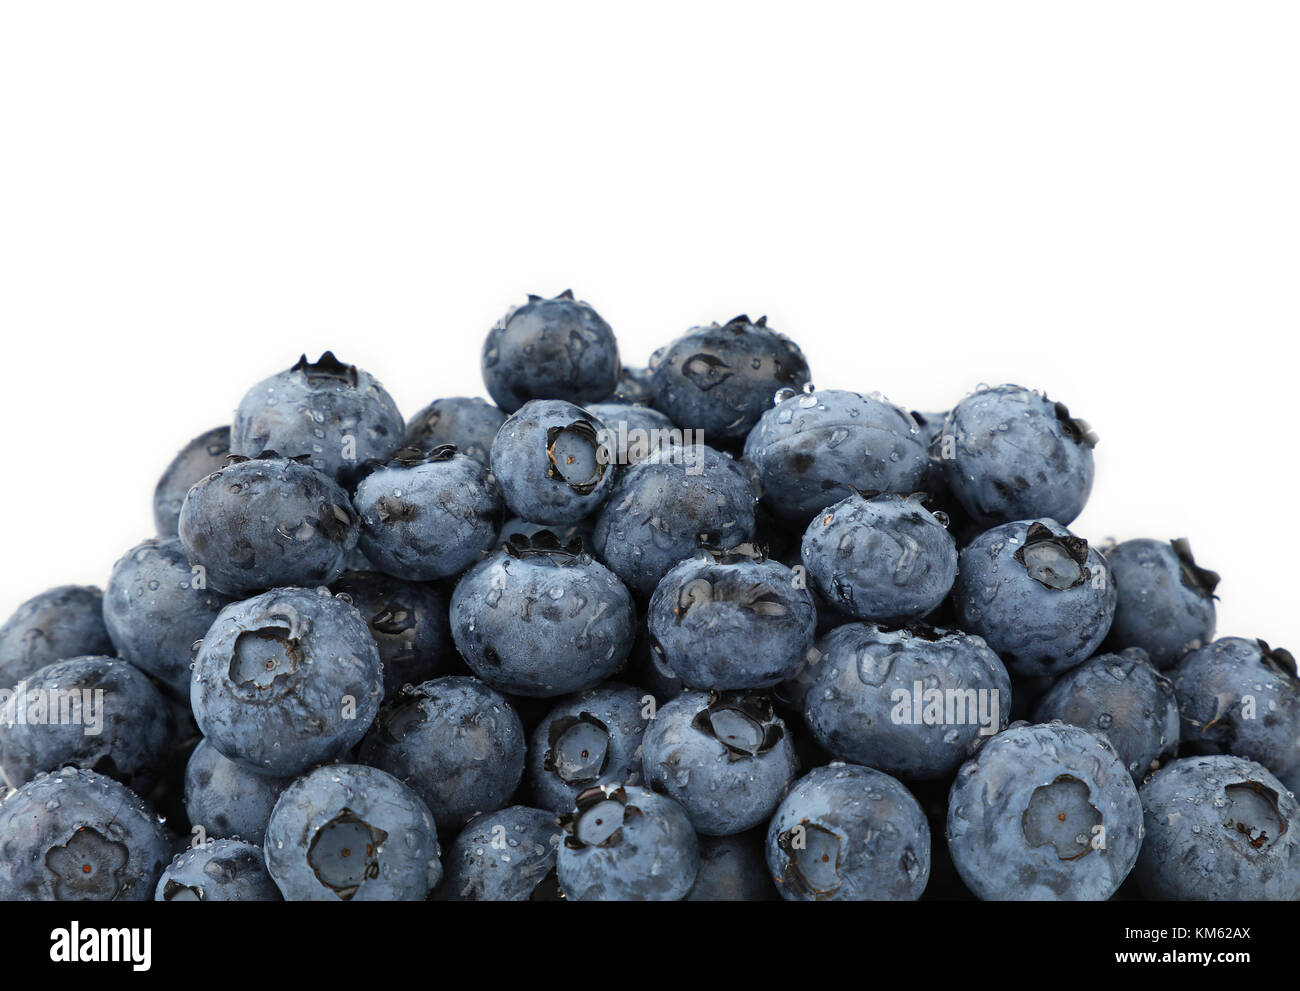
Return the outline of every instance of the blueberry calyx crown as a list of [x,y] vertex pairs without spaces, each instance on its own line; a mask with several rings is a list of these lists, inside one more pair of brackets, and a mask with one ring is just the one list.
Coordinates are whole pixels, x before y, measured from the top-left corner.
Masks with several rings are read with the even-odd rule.
[[1262,639],[1257,640],[1263,662],[1278,673],[1294,681],[1298,678],[1296,659],[1292,653],[1286,649],[1270,647],[1268,643]]
[[1066,436],[1077,443],[1085,445],[1090,449],[1094,448],[1099,440],[1098,436],[1091,428],[1087,421],[1077,418],[1071,417],[1068,409],[1064,403],[1058,401],[1053,403],[1053,409],[1057,420],[1061,423]]
[[1212,599],[1216,597],[1214,593],[1220,580],[1220,575],[1216,572],[1200,567],[1195,561],[1187,538],[1178,538],[1170,542],[1179,563],[1181,583],[1203,598]]
[[897,634],[902,638],[912,638],[924,640],[928,642],[940,642],[954,635],[952,631],[943,630],[920,620],[904,624],[894,624],[876,623],[872,624],[879,634]]
[[309,383],[336,381],[343,382],[353,389],[358,386],[358,368],[354,365],[346,364],[337,359],[333,352],[326,350],[315,363],[309,362],[304,352],[298,362],[290,369],[290,373],[301,373]]
[[690,722],[693,728],[717,740],[727,750],[729,763],[759,756],[772,750],[784,737],[783,726],[776,720],[771,699],[755,692],[722,692],[714,690],[710,692],[705,705]]
[[[721,565],[731,565],[748,562],[762,563],[768,559],[768,548],[750,542],[739,544],[730,548],[725,548],[713,543],[707,543],[702,541],[696,548],[696,557]],[[713,538],[713,534],[705,534],[700,537]]]
[[1062,591],[1080,586],[1091,578],[1091,572],[1087,565],[1089,547],[1085,539],[1073,535],[1058,536],[1042,523],[1035,522],[1030,525],[1023,543],[1013,555],[1013,559],[1023,566],[1030,577],[1052,591]]
[[410,446],[399,449],[393,456],[389,463],[406,467],[411,467],[426,463],[438,463],[451,460],[459,451],[454,444],[442,444],[426,451],[418,447]]
[[626,789],[622,786],[594,786],[577,794],[574,810],[559,817],[559,824],[565,835],[564,844],[570,849],[582,849],[588,847],[614,847],[621,839],[622,827],[628,817],[643,814],[637,806],[629,804]]
[[264,449],[254,456],[249,456],[234,454],[228,454],[224,460],[224,466],[231,466],[257,460],[280,460],[289,461],[310,466],[311,455],[303,454],[291,456],[282,455],[277,450],[269,449]]
[[751,321],[747,314],[740,314],[728,320],[725,324],[717,325],[726,329],[730,329],[738,333],[742,331],[746,327],[750,326],[762,328],[766,328],[767,320],[767,315],[761,316],[756,320]]
[[603,449],[603,445],[594,426],[588,420],[578,420],[566,426],[553,426],[547,429],[546,448],[548,462],[547,477],[565,483],[576,493],[583,496],[591,494],[603,479],[606,470],[607,458],[594,456],[593,474],[584,480],[573,480],[567,477],[557,460],[556,445],[565,436],[576,436],[590,445],[595,456]]
[[[551,299],[557,300],[565,300],[572,301],[575,297],[571,288],[563,291]],[[534,303],[544,301],[546,297],[536,294],[528,294],[527,299],[529,303]]]
[[575,537],[566,544],[562,544],[555,533],[544,528],[531,535],[520,533],[512,533],[506,542],[502,543],[502,550],[509,556],[516,559],[522,559],[532,557],[544,557],[558,564],[568,563],[579,560],[584,554],[581,537]]
[[[609,731],[607,724],[589,712],[583,711],[575,715],[565,715],[553,720],[548,729],[548,747],[543,758],[543,769],[556,774],[569,784],[581,784],[595,781],[606,772],[610,759],[608,743]],[[567,768],[561,765],[558,751],[563,738],[576,727],[591,727],[604,737],[605,743],[598,764],[584,769]],[[583,760],[590,756],[588,749],[583,749],[578,759]]]

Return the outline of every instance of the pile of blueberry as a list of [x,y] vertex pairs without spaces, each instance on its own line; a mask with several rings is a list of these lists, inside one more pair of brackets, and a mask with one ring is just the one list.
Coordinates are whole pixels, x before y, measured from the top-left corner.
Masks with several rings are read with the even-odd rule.
[[1092,489],[1094,433],[1061,404],[1020,386],[981,387],[944,414],[912,413],[875,394],[813,389],[801,349],[758,318],[697,327],[655,353],[647,369],[623,368],[609,324],[569,292],[513,308],[487,335],[481,369],[492,400],[440,398],[407,421],[375,378],[327,353],[258,382],[240,401],[232,423],[195,438],[164,472],[153,502],[158,535],[125,552],[100,590],[66,585],[35,596],[0,629],[0,898],[209,900],[916,899],[1300,898],[1300,686],[1292,656],[1257,639],[1214,638],[1216,574],[1197,566],[1185,540],[1137,539],[1099,548],[1069,530]]

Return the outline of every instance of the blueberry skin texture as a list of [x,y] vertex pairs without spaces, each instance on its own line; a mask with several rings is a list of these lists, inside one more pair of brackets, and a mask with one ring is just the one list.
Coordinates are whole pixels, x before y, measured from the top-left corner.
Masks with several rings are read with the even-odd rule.
[[158,481],[153,498],[153,510],[156,533],[161,538],[176,537],[180,511],[185,497],[191,487],[201,479],[221,468],[230,451],[230,426],[220,426],[207,431],[190,441],[174,458]]
[[681,562],[663,577],[651,598],[647,617],[653,648],[684,684],[695,688],[723,690],[769,688],[797,674],[815,637],[817,615],[812,593],[799,581],[793,571],[776,561],[704,555]]
[[[598,789],[622,797],[621,825],[609,839],[599,844],[585,844],[570,834],[558,848],[557,875],[566,898],[577,901],[681,901],[691,889],[699,868],[698,840],[685,810],[673,799],[629,784],[619,789]],[[571,820],[565,831],[576,826]]]
[[601,559],[636,594],[647,597],[673,566],[692,555],[702,543],[727,550],[755,539],[755,494],[746,471],[730,456],[702,445],[666,448],[621,471],[616,486],[598,516],[592,541]]
[[441,672],[452,655],[447,599],[434,585],[407,581],[377,572],[345,572],[330,588],[337,595],[345,595],[366,622],[378,648],[382,664],[385,695],[392,696],[404,685],[414,685],[428,680]]
[[641,743],[646,729],[644,690],[615,682],[609,682],[562,700],[532,731],[527,758],[527,780],[534,803],[540,808],[563,814],[573,808],[580,792],[598,785],[641,784]]
[[886,401],[842,390],[824,390],[787,397],[764,413],[746,439],[743,457],[757,468],[765,504],[781,521],[803,527],[821,510],[851,495],[853,490],[908,494],[923,490],[929,462],[926,439],[908,412]]
[[[953,861],[965,885],[981,900],[1105,900],[1111,897],[1131,871],[1143,839],[1142,807],[1131,775],[1109,742],[1079,727],[1054,722],[1046,725],[1016,724],[991,740],[959,770],[950,792],[947,835]],[[1104,829],[1104,848],[1100,843],[1097,828]]]
[[118,655],[157,679],[174,694],[188,701],[191,676],[190,659],[192,645],[203,638],[221,610],[234,600],[213,590],[196,586],[197,579],[178,538],[153,538],[133,547],[116,563],[106,585],[103,601],[103,618]]
[[605,433],[600,437],[611,453],[615,464],[625,466],[645,459],[656,449],[683,443],[683,434],[666,415],[648,406],[626,403],[608,402],[588,405],[587,412],[604,424]]
[[[764,740],[764,749],[758,752],[730,747],[724,743],[725,729],[716,718],[709,730],[708,716],[718,696],[711,693],[685,692],[660,707],[646,730],[642,744],[643,775],[649,787],[676,800],[685,809],[696,831],[703,835],[732,835],[759,826],[770,818],[799,769],[790,736],[781,719],[770,713],[762,725],[775,727],[775,741]],[[722,707],[728,707],[727,696],[723,696]]]
[[114,654],[115,648],[103,621],[102,591],[96,587],[66,585],[52,588],[24,602],[0,628],[0,688],[9,688],[36,671],[58,660],[80,656]]
[[1055,719],[1090,730],[1111,743],[1139,787],[1155,765],[1176,756],[1180,734],[1180,716],[1172,682],[1156,670],[1143,650],[1131,648],[1120,654],[1099,654],[1063,675],[1039,701],[1034,711],[1034,722],[1046,723]]
[[156,883],[171,855],[166,833],[153,813],[137,795],[118,782],[88,770],[68,768],[32,780],[0,802],[0,901],[151,901]]
[[964,399],[948,413],[940,440],[945,476],[951,492],[975,521],[986,526],[1036,518],[1051,518],[1067,525],[1079,516],[1090,494],[1094,475],[1093,447],[1097,441],[1084,422],[1072,419],[1065,406],[1014,384],[980,390]]
[[764,411],[772,406],[774,395],[783,388],[801,389],[810,377],[808,365],[796,343],[766,325],[765,317],[752,322],[743,314],[725,323],[692,328],[687,333],[655,353],[650,362],[655,406],[681,427],[704,431],[704,441],[716,445],[742,442]]
[[[137,792],[144,793],[158,780],[178,735],[175,712],[147,676],[124,660],[99,655],[62,660],[33,673],[21,683],[27,694],[26,715],[22,715],[24,697],[16,692],[0,704],[0,776],[12,787],[18,787],[41,773],[69,766],[92,769],[119,780]],[[77,693],[79,705],[71,711],[76,721],[23,722],[32,719],[32,693],[49,700],[54,691]],[[84,708],[86,691],[93,694],[92,709]]]
[[1216,623],[1214,592],[1219,576],[1196,566],[1185,541],[1166,542],[1147,539],[1124,541],[1106,552],[1118,594],[1117,605],[1107,644],[1114,651],[1134,646],[1143,649],[1161,670],[1171,668],[1186,652],[1213,642]]
[[525,806],[512,806],[476,817],[465,826],[443,857],[445,874],[434,896],[436,900],[513,902],[543,900],[553,889],[558,848],[562,835],[555,813]]
[[[952,592],[961,628],[979,635],[997,652],[1013,676],[1058,675],[1092,657],[1108,632],[1116,604],[1116,590],[1104,557],[1081,541],[1069,545],[1083,561],[1070,560],[1061,550],[1060,540],[1077,541],[1066,528],[1050,519],[1005,524],[983,533],[959,553],[959,573]],[[1032,547],[1051,553],[1046,560],[1028,556],[1030,567],[1015,558],[1017,554],[1037,554],[1026,542],[1041,537]],[[1051,579],[1057,585],[1079,582],[1065,588],[1044,586],[1033,574]]]
[[[416,794],[394,777],[375,767],[336,763],[318,768],[291,783],[276,803],[267,830],[265,853],[267,869],[286,901],[423,901],[441,879],[440,850],[433,816]],[[339,856],[344,848],[352,854]]]
[[482,353],[482,374],[489,393],[502,410],[511,414],[533,399],[556,399],[578,404],[608,399],[618,381],[620,366],[617,346],[612,329],[587,302],[574,299],[572,292],[568,290],[549,300],[532,294],[524,305],[513,308],[490,329]]
[[[931,837],[928,823],[920,804],[897,779],[871,768],[836,762],[813,770],[793,783],[769,824],[766,837],[766,856],[769,872],[783,898],[790,901],[897,901],[918,899],[928,883],[931,864]],[[799,849],[794,841],[801,837],[807,846]],[[810,858],[806,868],[801,859]]]
[[878,496],[868,499],[852,494],[819,513],[807,526],[801,546],[801,558],[819,592],[837,609],[857,618],[889,622],[919,619],[939,606],[952,588],[958,569],[958,554],[955,542],[940,520],[915,498],[895,495]]
[[378,712],[383,689],[379,652],[363,618],[352,605],[328,594],[299,588],[283,588],[231,605],[222,611],[196,655],[191,688],[191,708],[204,737],[225,756],[255,771],[274,776],[292,776],[342,755],[359,742]]
[[444,460],[421,460],[413,464],[396,461],[369,474],[357,486],[354,504],[360,519],[360,548],[375,567],[387,574],[410,581],[430,581],[457,575],[496,543],[502,512],[501,501],[489,470],[471,457],[455,454]]
[[[966,758],[1009,723],[1012,691],[1010,679],[998,656],[978,637],[955,630],[917,631],[883,629],[872,624],[856,623],[839,627],[818,641],[812,679],[804,697],[803,712],[807,726],[821,747],[836,758],[870,766],[906,780],[932,780],[951,777]],[[929,690],[939,690],[942,708],[936,713],[926,710]],[[960,699],[961,709],[954,707],[949,721],[947,698]]]
[[[1300,682],[1296,679],[1294,663],[1284,651],[1273,651],[1259,641],[1228,636],[1186,655],[1170,673],[1181,716],[1184,754],[1229,754],[1258,762],[1281,777],[1300,767]],[[1253,699],[1253,715],[1246,705],[1248,699]]]
[[700,863],[695,882],[685,900],[690,901],[771,901],[779,898],[767,869],[764,851],[764,834],[762,830],[753,830],[742,834],[718,837],[702,836],[699,840]]
[[485,465],[490,465],[490,449],[496,434],[507,418],[505,413],[494,405],[479,397],[451,397],[436,400],[419,411],[407,424],[405,445],[427,452],[445,445],[455,446],[459,452]]
[[[529,521],[546,524],[576,523],[596,511],[613,489],[616,471],[599,439],[606,425],[586,410],[571,403],[555,400],[531,400],[506,420],[491,446],[491,467],[505,504],[513,514]],[[577,457],[572,468],[568,466],[567,456]]]
[[261,774],[225,757],[206,740],[201,740],[190,755],[184,778],[184,801],[187,817],[192,826],[201,827],[209,838],[238,838],[259,846],[263,843],[267,823],[276,800],[294,778],[276,777]]
[[200,847],[192,847],[180,853],[162,873],[155,890],[154,901],[211,901],[215,902],[280,901],[282,896],[266,869],[263,852],[259,846],[239,840],[217,839]]
[[462,577],[451,596],[450,619],[453,638],[462,657],[477,676],[498,691],[529,697],[555,697],[594,687],[619,669],[630,650],[635,630],[635,607],[627,589],[609,569],[585,555],[520,553],[507,547],[479,563]]
[[1182,758],[1158,770],[1143,786],[1140,793],[1145,816],[1146,837],[1133,874],[1144,897],[1161,900],[1245,900],[1294,901],[1300,899],[1300,804],[1276,777],[1258,763],[1227,755]]
[[191,562],[204,568],[209,587],[235,598],[275,587],[329,584],[343,572],[347,557],[358,544],[358,522],[347,493],[331,479],[309,466],[274,456],[233,463],[197,483],[187,496],[180,515],[179,538]]
[[266,451],[275,451],[287,458],[306,457],[310,466],[342,484],[351,484],[367,459],[387,460],[402,446],[406,427],[394,400],[368,372],[339,362],[331,352],[325,352],[317,362],[309,363],[305,355],[293,367],[261,381],[246,394],[236,410],[231,435],[231,452],[251,459]]
[[386,704],[359,749],[360,761],[388,772],[412,789],[425,803],[443,830],[458,830],[476,813],[496,811],[507,803],[522,779],[526,748],[525,735],[517,713],[501,695],[473,677],[447,676],[404,690]]

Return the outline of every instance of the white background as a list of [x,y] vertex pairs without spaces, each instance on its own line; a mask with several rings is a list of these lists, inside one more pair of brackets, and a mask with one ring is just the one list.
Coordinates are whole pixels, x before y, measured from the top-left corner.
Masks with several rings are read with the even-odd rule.
[[155,478],[187,438],[224,420],[251,383],[325,347],[377,374],[409,415],[436,396],[482,393],[478,353],[487,327],[522,296],[573,287],[614,325],[630,364],[695,323],[760,312],[803,345],[819,386],[881,391],[907,408],[944,409],[980,382],[1014,381],[1049,391],[1098,430],[1098,484],[1075,530],[1086,537],[1189,536],[1202,563],[1222,571],[1220,631],[1297,645],[1294,406],[1300,241],[1300,13],[1289,3],[656,3],[100,3],[5,3],[0,9],[0,320],[3,336],[0,615],[50,584],[103,583],[116,556],[150,533]]

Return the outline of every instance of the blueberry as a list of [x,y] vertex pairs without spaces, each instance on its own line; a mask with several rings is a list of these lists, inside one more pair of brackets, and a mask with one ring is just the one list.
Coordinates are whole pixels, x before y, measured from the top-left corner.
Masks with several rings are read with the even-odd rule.
[[836,629],[818,641],[802,709],[809,730],[823,748],[839,759],[861,763],[905,779],[929,780],[948,777],[990,737],[1007,726],[1012,686],[1002,662],[981,638],[961,632],[928,628],[894,629],[856,622]]
[[585,410],[565,401],[536,399],[525,404],[505,422],[492,444],[491,457],[492,470],[506,504],[515,515],[530,521],[547,524],[575,523],[594,512],[609,494],[614,484],[615,468],[602,441],[603,423]]
[[158,680],[173,693],[188,700],[191,676],[190,659],[192,646],[203,638],[221,610],[233,600],[205,586],[202,573],[191,566],[178,538],[149,539],[127,552],[115,565],[104,592],[103,619],[119,655]]
[[1115,893],[1134,865],[1143,836],[1141,804],[1130,773],[1109,742],[1079,727],[1056,723],[1044,725],[1015,724],[991,740],[959,770],[950,792],[947,834],[952,859],[965,885],[982,900],[1105,900]]
[[293,901],[423,901],[442,878],[434,819],[425,805],[412,790],[381,769],[362,765],[336,764],[318,768],[292,783],[276,803],[267,828],[265,851],[267,869],[285,899]]
[[124,660],[102,656],[88,656],[56,662],[33,673],[9,691],[0,691],[0,774],[11,787],[18,787],[40,772],[71,766],[88,769],[116,778],[137,792],[144,793],[158,780],[178,734],[175,712],[147,676]]
[[752,541],[755,535],[754,492],[747,471],[728,455],[701,445],[662,449],[623,470],[597,521],[592,541],[600,557],[636,594],[649,596],[668,571],[703,545],[727,550]]
[[930,874],[930,828],[918,802],[895,778],[871,768],[835,762],[815,769],[794,782],[768,825],[766,844],[767,866],[783,898],[794,901],[916,900],[924,890]]
[[1300,766],[1300,689],[1294,657],[1286,650],[1270,648],[1264,641],[1225,637],[1186,655],[1170,673],[1181,716],[1183,754],[1229,754],[1258,762],[1277,775],[1288,775]]
[[578,404],[608,399],[618,380],[620,368],[617,346],[611,328],[587,302],[575,300],[570,289],[549,300],[532,294],[526,303],[509,311],[489,332],[482,352],[482,373],[489,393],[505,413],[513,413],[530,400],[543,399],[563,400]]
[[1071,417],[1065,405],[1014,384],[979,390],[961,401],[948,415],[939,444],[948,486],[967,512],[979,523],[989,525],[1038,518],[1052,518],[1067,526],[1080,514],[1090,493],[1094,476],[1093,449],[1097,439],[1085,422]]
[[358,483],[353,504],[360,519],[360,546],[367,559],[385,573],[412,581],[427,581],[454,576],[466,568],[495,544],[501,519],[501,501],[488,468],[472,458],[457,453],[454,447],[441,447],[426,455],[413,448],[402,449],[389,464],[376,468]]
[[855,490],[909,494],[922,490],[929,462],[925,439],[909,413],[881,398],[839,390],[790,394],[765,412],[746,439],[744,457],[757,468],[765,503],[779,519],[801,527],[824,508],[843,499]]
[[652,374],[649,368],[633,367],[624,366],[621,370],[615,388],[609,398],[609,402],[647,406],[652,404],[654,398]]
[[506,413],[482,398],[452,397],[436,400],[418,412],[407,424],[405,446],[414,447],[426,452],[447,445],[454,446],[459,452],[486,465],[490,465],[490,451],[493,440],[506,419]]
[[186,497],[179,523],[179,538],[192,564],[203,567],[207,584],[218,592],[237,597],[279,586],[328,584],[342,573],[348,555],[358,543],[358,522],[346,492],[331,479],[306,464],[272,455],[262,458],[236,460],[197,483]]
[[292,368],[267,378],[248,391],[236,411],[230,441],[232,453],[251,458],[271,449],[289,458],[304,458],[309,466],[344,484],[350,484],[366,460],[386,460],[402,446],[405,430],[401,414],[390,395],[371,375],[355,366],[343,364],[328,350],[313,364],[304,354]]
[[1012,675],[1059,675],[1094,654],[1108,632],[1116,605],[1116,590],[1104,557],[1053,519],[1008,523],[985,532],[960,552],[958,577],[952,591],[962,629],[981,636],[999,654]]
[[281,894],[267,871],[261,848],[251,843],[232,839],[216,839],[202,846],[189,848],[178,855],[162,873],[155,890],[155,901],[281,901]]
[[620,787],[607,786],[592,788],[579,795],[575,809],[560,819],[565,837],[558,850],[557,869],[560,885],[567,899],[578,901],[673,901],[683,899],[693,885],[699,866],[698,841],[686,812],[673,799],[632,785]]
[[1179,759],[1161,768],[1143,785],[1140,794],[1145,816],[1146,835],[1134,873],[1140,890],[1147,898],[1163,900],[1264,900],[1295,901],[1300,899],[1300,804],[1275,776],[1259,764],[1234,756],[1218,755]]
[[190,488],[201,479],[222,467],[230,451],[230,427],[222,426],[207,431],[190,441],[174,458],[158,481],[153,498],[153,512],[157,535],[164,538],[176,536],[179,516],[184,499]]
[[1147,539],[1134,539],[1119,544],[1104,552],[1117,590],[1117,606],[1107,643],[1114,651],[1134,646],[1143,649],[1158,668],[1170,668],[1183,654],[1213,641],[1216,623],[1215,590],[1220,576],[1197,565],[1186,538],[1165,542]]
[[1131,648],[1120,654],[1099,654],[1063,675],[1038,702],[1034,712],[1034,721],[1044,723],[1057,719],[1092,731],[1110,742],[1138,785],[1158,764],[1176,756],[1179,740],[1179,713],[1173,687],[1169,680],[1158,672],[1141,649]]
[[267,822],[276,800],[293,779],[289,777],[275,777],[259,773],[225,757],[206,740],[201,740],[190,755],[184,778],[184,800],[187,817],[193,827],[201,827],[207,838],[237,838],[259,845],[263,843]]
[[226,607],[217,618],[196,655],[191,692],[193,713],[206,739],[226,757],[267,775],[296,775],[319,763],[339,757],[360,741],[378,711],[383,688],[378,650],[364,620],[352,605],[325,592],[283,587]]
[[96,587],[66,585],[50,589],[24,602],[0,628],[0,688],[9,688],[39,669],[58,660],[77,656],[111,654],[116,650],[103,621],[102,592]]
[[532,732],[527,761],[527,777],[535,805],[558,813],[572,810],[580,793],[597,785],[640,784],[641,746],[650,711],[643,690],[611,681],[563,700],[548,713]]
[[170,857],[167,836],[154,814],[137,795],[118,782],[90,770],[66,768],[51,774],[41,774],[0,802],[0,901],[151,901],[158,878]]
[[685,900],[690,901],[764,901],[775,900],[779,897],[767,869],[764,851],[764,835],[762,829],[734,835],[717,837],[703,836],[699,838],[699,867],[695,882]]
[[556,869],[557,851],[562,835],[555,813],[525,806],[512,806],[471,819],[443,857],[445,876],[434,897],[440,900],[465,901],[526,901],[553,900],[559,896]]
[[785,723],[774,714],[771,700],[749,692],[684,692],[658,709],[642,741],[643,772],[648,786],[679,801],[697,832],[706,835],[730,835],[754,828],[769,819],[799,767]]
[[530,541],[519,537],[466,573],[458,583],[451,598],[450,617],[453,639],[472,671],[498,691],[533,697],[552,697],[593,687],[618,670],[629,652],[635,626],[635,608],[627,589],[609,569],[585,555],[577,545],[561,547],[547,530]]
[[403,690],[385,704],[358,752],[361,761],[390,773],[417,793],[443,830],[459,830],[475,813],[496,811],[507,803],[522,779],[526,748],[525,735],[517,713],[501,695],[473,677],[446,676]]
[[601,439],[614,464],[625,466],[641,461],[658,449],[682,444],[684,434],[663,414],[649,406],[610,402],[593,404],[587,407],[587,411],[605,426]]
[[704,553],[676,565],[659,583],[649,603],[648,620],[653,649],[684,684],[703,689],[755,689],[771,687],[797,674],[815,637],[816,611],[812,595],[795,572],[778,562],[735,552]]
[[407,581],[376,572],[345,572],[331,587],[331,591],[346,598],[358,611],[366,622],[378,648],[382,664],[385,695],[392,696],[404,685],[421,683],[440,673],[453,653],[448,620],[448,601],[434,585]]
[[766,325],[766,316],[752,322],[742,314],[725,323],[692,328],[684,335],[655,353],[650,362],[655,406],[681,427],[704,431],[704,442],[717,445],[742,442],[765,409],[772,407],[774,395],[783,388],[801,389],[810,378],[807,362],[795,343]]
[[820,512],[805,529],[800,555],[811,579],[823,596],[837,609],[857,618],[891,622],[919,619],[938,607],[949,594],[957,574],[958,558],[956,546],[940,518],[927,510],[919,498],[889,494],[867,498],[855,493]]

